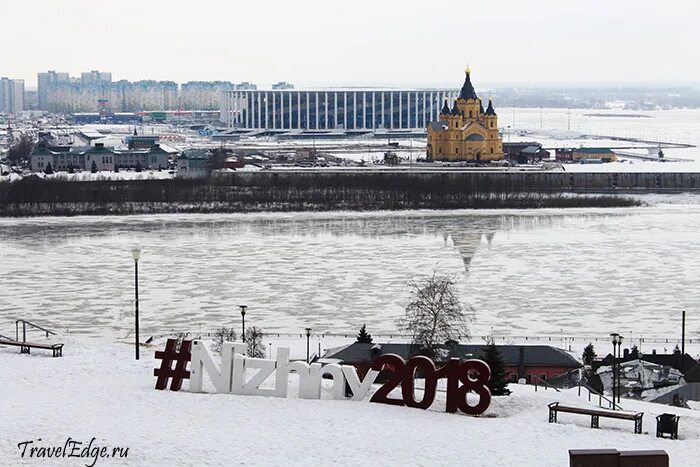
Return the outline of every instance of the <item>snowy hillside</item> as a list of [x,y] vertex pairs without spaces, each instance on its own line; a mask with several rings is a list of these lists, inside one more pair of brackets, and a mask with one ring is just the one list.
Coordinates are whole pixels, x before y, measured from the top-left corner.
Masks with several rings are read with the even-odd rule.
[[[560,414],[558,424],[548,424],[547,404],[554,401],[577,406],[589,405],[586,398],[578,398],[575,390],[557,392],[512,384],[513,396],[494,399],[486,414],[478,418],[444,412],[444,393],[440,393],[429,411],[373,403],[329,400],[328,388],[324,388],[321,400],[279,399],[248,396],[162,391],[154,390],[154,351],[163,347],[162,340],[156,347],[142,348],[142,360],[135,362],[131,345],[86,338],[67,338],[63,358],[52,358],[40,351],[22,356],[15,347],[0,348],[0,366],[3,377],[0,419],[13,421],[5,425],[0,440],[0,456],[7,465],[85,465],[79,458],[72,462],[21,458],[17,444],[28,440],[50,446],[63,446],[68,437],[87,442],[95,436],[97,445],[129,447],[128,459],[99,459],[95,465],[371,465],[568,466],[568,448],[666,449],[674,466],[694,465],[700,446],[700,412],[640,402],[622,401],[624,409],[645,412],[642,435],[634,435],[632,422],[601,419],[601,429],[591,429],[588,416]],[[680,415],[680,440],[674,441],[654,438],[656,413],[673,412]],[[296,377],[290,377],[290,398],[296,394]]]

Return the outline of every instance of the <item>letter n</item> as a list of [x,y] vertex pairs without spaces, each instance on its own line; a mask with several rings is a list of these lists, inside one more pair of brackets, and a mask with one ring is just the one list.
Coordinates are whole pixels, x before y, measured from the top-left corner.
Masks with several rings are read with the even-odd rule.
[[231,389],[231,384],[233,357],[233,350],[234,344],[230,342],[223,342],[220,368],[215,364],[209,351],[203,341],[194,341],[191,353],[191,364],[189,388],[191,392],[203,392],[202,388],[204,371],[206,371],[215,388],[217,393],[228,393]]

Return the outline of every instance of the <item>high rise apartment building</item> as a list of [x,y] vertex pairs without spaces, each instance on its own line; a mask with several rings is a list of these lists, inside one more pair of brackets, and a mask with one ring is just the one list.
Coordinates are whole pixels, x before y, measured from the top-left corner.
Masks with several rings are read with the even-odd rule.
[[[230,82],[221,81],[207,82],[192,82],[184,83],[180,90],[178,84],[172,81],[164,81],[144,80],[135,82],[124,80],[113,82],[111,73],[94,70],[81,73],[80,78],[71,78],[68,74],[51,71],[38,74],[38,97],[40,109],[58,113],[72,113],[106,111],[121,112],[184,110],[219,110],[222,92],[233,89],[237,86]],[[239,84],[248,89],[255,89],[255,85],[248,83]]]
[[38,108],[42,110],[48,110],[48,88],[52,85],[58,83],[69,83],[70,78],[68,73],[60,72],[50,70],[46,72],[38,73],[38,77],[37,81],[38,87]]
[[234,89],[234,84],[227,81],[215,81],[211,82],[203,81],[194,81],[181,84],[180,106],[182,110],[220,110],[221,92]]
[[12,79],[2,77],[0,80],[0,112],[15,115],[21,113],[24,109],[24,80]]

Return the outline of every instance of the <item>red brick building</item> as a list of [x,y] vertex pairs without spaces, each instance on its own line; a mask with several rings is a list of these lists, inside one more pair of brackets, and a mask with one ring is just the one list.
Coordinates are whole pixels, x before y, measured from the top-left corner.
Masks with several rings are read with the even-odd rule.
[[[522,378],[528,383],[546,380],[584,366],[579,361],[567,352],[556,347],[541,345],[497,345],[506,367],[506,380],[516,382]],[[395,354],[407,359],[417,354],[416,350],[411,344],[403,343],[378,344],[355,343],[344,346],[330,349],[323,355],[323,360],[355,366],[363,377],[371,366],[374,359],[383,354]],[[453,357],[462,359],[483,358],[485,345],[472,345],[454,344],[442,346],[448,358]]]

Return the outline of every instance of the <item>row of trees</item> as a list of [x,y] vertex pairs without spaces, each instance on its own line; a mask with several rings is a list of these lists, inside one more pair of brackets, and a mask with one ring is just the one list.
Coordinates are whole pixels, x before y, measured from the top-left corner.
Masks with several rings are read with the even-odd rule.
[[[247,345],[247,356],[253,358],[266,358],[265,346],[263,341],[264,333],[262,329],[255,326],[251,326],[246,329],[245,338],[245,342]],[[224,342],[236,342],[238,339],[235,330],[232,328],[221,327],[215,331],[212,347],[212,350],[217,353],[221,353]]]

